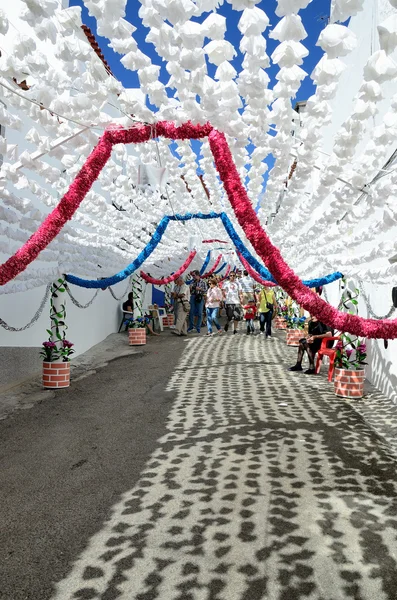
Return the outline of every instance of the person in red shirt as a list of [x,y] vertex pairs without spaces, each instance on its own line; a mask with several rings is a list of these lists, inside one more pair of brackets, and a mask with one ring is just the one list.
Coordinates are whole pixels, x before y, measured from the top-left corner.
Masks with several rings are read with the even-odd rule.
[[243,306],[244,314],[244,319],[247,324],[247,335],[255,332],[254,321],[257,312],[257,308],[255,298],[249,296],[247,303]]

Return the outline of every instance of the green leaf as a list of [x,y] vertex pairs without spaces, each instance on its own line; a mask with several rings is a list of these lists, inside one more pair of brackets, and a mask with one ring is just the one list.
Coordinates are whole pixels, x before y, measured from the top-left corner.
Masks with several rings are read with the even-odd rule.
[[59,332],[57,330],[56,335],[56,337],[60,340],[62,340],[62,338]]
[[59,288],[59,290],[57,291],[64,292],[65,292],[65,288]]
[[355,305],[358,305],[358,301],[354,299],[351,299],[351,303]]
[[53,320],[56,326],[58,326],[58,318],[57,320],[54,316],[53,319]]
[[47,329],[46,331],[51,337],[52,335],[52,330]]
[[61,283],[63,283],[63,278],[58,278],[58,282]]

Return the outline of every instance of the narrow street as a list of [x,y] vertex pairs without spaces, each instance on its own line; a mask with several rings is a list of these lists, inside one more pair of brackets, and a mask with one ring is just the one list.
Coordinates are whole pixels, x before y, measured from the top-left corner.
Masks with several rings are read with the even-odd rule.
[[231,336],[174,338],[166,331],[160,338],[150,339],[142,354],[121,358],[45,401],[0,422],[0,499],[2,510],[0,541],[0,597],[5,600],[314,600],[397,600],[397,460],[391,449],[350,404],[336,397],[324,376],[315,377],[286,371],[296,352],[279,339],[264,340],[262,336]]

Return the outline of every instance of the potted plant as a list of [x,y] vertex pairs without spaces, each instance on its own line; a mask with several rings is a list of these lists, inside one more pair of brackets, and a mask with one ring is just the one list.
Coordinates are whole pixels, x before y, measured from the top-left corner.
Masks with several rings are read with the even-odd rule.
[[139,317],[135,319],[127,319],[124,324],[128,327],[129,340],[129,345],[146,345],[146,326],[144,317]]
[[287,345],[295,346],[299,346],[299,340],[304,336],[304,332],[306,320],[306,317],[289,316],[287,319],[287,336],[286,341]]
[[287,329],[287,322],[288,314],[289,310],[287,305],[284,304],[279,307],[279,313],[275,318],[274,324],[277,329],[281,329],[283,330]]
[[365,372],[364,367],[367,363],[365,361],[367,356],[365,340],[357,338],[353,339],[345,334],[341,334],[341,340],[336,344],[335,367],[335,374],[334,387],[336,395],[346,398],[362,398],[364,391]]
[[[43,342],[40,354],[43,359],[43,366],[42,383],[44,388],[49,389],[60,389],[69,387],[70,383],[70,357],[74,352],[72,343],[65,339],[60,340],[57,344],[50,337],[48,341]],[[47,330],[49,334],[53,333],[49,330]]]

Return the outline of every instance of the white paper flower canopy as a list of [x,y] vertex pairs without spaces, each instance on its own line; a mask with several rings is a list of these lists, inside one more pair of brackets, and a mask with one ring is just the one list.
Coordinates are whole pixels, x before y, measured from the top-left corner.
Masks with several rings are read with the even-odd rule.
[[[309,100],[299,140],[291,135],[292,103],[306,74],[302,67],[309,50],[301,43],[307,36],[299,11],[306,8],[311,0],[278,0],[276,14],[280,19],[272,29],[259,0],[227,0],[234,11],[242,13],[237,24],[241,37],[238,48],[226,40],[226,20],[217,10],[224,0],[141,0],[135,24],[124,19],[127,0],[84,0],[90,14],[96,18],[98,34],[107,38],[126,69],[137,71],[142,95],[123,89],[93,50],[81,27],[81,11],[77,7],[62,9],[58,0],[18,0],[12,14],[0,9],[0,121],[7,135],[0,138],[0,155],[4,156],[0,174],[0,257],[5,260],[25,242],[63,195],[105,128],[112,124],[130,127],[137,121],[172,120],[176,122],[210,123],[225,132],[237,166],[254,206],[263,197],[259,214],[264,227],[285,186],[294,156],[297,164],[276,216],[267,229],[290,264],[304,279],[337,269],[382,283],[395,272],[384,257],[390,256],[392,243],[379,243],[383,232],[396,226],[395,194],[397,183],[397,170],[382,178],[376,178],[392,152],[397,130],[397,94],[380,126],[373,127],[372,120],[383,97],[382,86],[397,75],[397,66],[391,57],[397,45],[397,16],[393,13],[379,28],[379,48],[368,59],[351,116],[339,128],[330,157],[321,154],[323,129],[333,118],[330,100],[335,96],[345,64],[342,59],[355,49],[358,40],[346,26],[337,23],[357,14],[363,8],[364,0],[333,0],[331,21],[322,32],[317,43],[325,53],[311,75],[317,89]],[[138,147],[116,147],[105,169],[69,224],[22,274],[0,289],[3,294],[45,284],[62,272],[98,277],[111,275],[131,262],[149,240],[163,215],[190,212],[226,211],[244,242],[250,247],[231,210],[214,166],[208,143],[203,140],[199,157],[188,142],[176,142],[173,152],[169,140],[155,139]],[[216,245],[201,244],[202,239],[225,239],[221,224],[213,220],[171,224],[144,269],[156,276],[169,274],[183,263],[194,239],[198,252],[192,267],[200,267],[209,248],[217,255]],[[160,68],[138,46],[133,33],[142,25],[150,29],[146,41],[153,44],[170,77],[165,85],[159,80]],[[154,173],[166,168],[166,185],[141,185],[142,164]],[[263,177],[268,168],[265,159],[271,153],[276,160],[263,195]],[[270,90],[267,69],[271,63],[278,65],[277,84]],[[279,42],[270,58],[266,51],[267,36]],[[238,52],[243,55],[241,72],[237,73],[231,62]],[[238,264],[230,244],[223,253],[230,264]],[[310,175],[320,164],[319,177],[314,186]],[[208,74],[208,62],[217,65],[214,78]],[[363,230],[362,224],[373,215],[371,227]],[[367,244],[358,253],[354,250],[363,240]],[[315,228],[311,221],[318,210]]]

